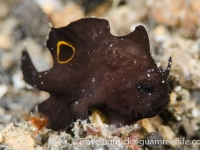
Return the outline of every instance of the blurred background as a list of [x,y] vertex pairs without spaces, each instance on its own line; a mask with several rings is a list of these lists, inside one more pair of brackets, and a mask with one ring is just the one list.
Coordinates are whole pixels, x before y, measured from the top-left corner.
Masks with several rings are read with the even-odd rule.
[[28,50],[35,65],[38,71],[46,70],[52,66],[52,59],[45,45],[51,26],[58,27],[66,26],[69,23],[85,17],[95,17],[108,19],[110,25],[112,35],[125,35],[134,30],[136,26],[140,24],[144,25],[147,30],[149,35],[152,55],[159,66],[166,67],[169,56],[172,56],[173,61],[170,79],[170,84],[172,92],[170,97],[171,101],[167,109],[157,117],[151,119],[147,119],[145,123],[151,125],[151,129],[143,125],[145,131],[144,135],[148,135],[153,131],[159,132],[164,139],[184,136],[190,139],[200,139],[200,42],[200,1],[196,0],[95,0],[5,0],[0,0],[0,129],[5,127],[8,123],[18,121],[27,120],[31,111],[33,111],[36,105],[47,98],[48,94],[44,92],[40,92],[28,85],[24,82],[20,67],[21,61],[21,53],[24,48]]

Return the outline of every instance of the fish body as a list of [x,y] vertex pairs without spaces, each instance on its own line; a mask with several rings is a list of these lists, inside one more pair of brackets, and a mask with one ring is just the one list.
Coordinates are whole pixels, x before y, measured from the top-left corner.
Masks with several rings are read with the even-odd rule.
[[89,119],[88,112],[90,109],[97,108],[107,116],[109,123],[125,125],[141,119],[155,116],[165,108],[169,102],[169,95],[170,91],[168,83],[168,77],[171,65],[171,57],[166,69],[158,68],[150,53],[149,39],[146,29],[141,25],[136,27],[134,31],[127,35],[123,36],[113,36],[110,32],[109,24],[107,20],[94,18],[84,18],[71,23],[68,26],[59,28],[52,28],[47,41],[47,46],[53,58],[53,66],[49,70],[38,72],[34,66],[27,51],[23,51],[22,56],[22,71],[24,76],[24,80],[31,85],[39,90],[49,92],[51,96],[38,106],[39,112],[45,114],[49,119],[49,123],[48,127],[54,130],[64,130],[75,120],[80,119],[82,120]]

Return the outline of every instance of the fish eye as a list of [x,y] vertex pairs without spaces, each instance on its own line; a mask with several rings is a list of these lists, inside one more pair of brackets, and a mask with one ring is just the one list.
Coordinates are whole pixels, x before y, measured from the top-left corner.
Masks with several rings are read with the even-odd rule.
[[69,62],[71,60],[72,60],[73,57],[75,52],[75,48],[70,44],[65,41],[59,41],[57,44],[57,59],[58,63],[63,64]]
[[138,89],[142,91],[141,92],[145,93],[146,94],[151,95],[154,90],[154,84],[151,82],[147,81],[143,81],[138,85]]

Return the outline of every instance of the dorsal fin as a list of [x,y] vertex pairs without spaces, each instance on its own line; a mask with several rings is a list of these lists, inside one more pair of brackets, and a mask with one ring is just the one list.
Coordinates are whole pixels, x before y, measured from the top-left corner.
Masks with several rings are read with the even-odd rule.
[[142,50],[147,53],[150,53],[150,46],[149,41],[148,34],[145,28],[141,25],[140,25],[136,27],[134,31],[127,35],[122,38],[124,38],[130,40],[141,47],[142,47]]

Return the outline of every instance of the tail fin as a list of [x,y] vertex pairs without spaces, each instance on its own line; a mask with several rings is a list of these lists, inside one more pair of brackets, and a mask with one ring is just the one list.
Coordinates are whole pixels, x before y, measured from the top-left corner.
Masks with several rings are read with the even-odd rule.
[[43,114],[48,117],[49,122],[47,126],[49,128],[56,131],[60,130],[64,130],[71,125],[74,120],[74,117],[70,108],[71,106],[68,100],[62,97],[57,97],[53,95],[51,95],[50,98],[49,98],[40,104],[39,103],[38,108],[39,112]]
[[25,50],[23,50],[22,55],[22,62],[21,67],[23,74],[24,80],[29,84],[33,86],[35,86],[34,83],[35,85],[34,77],[37,72],[37,71],[33,64],[27,51]]

